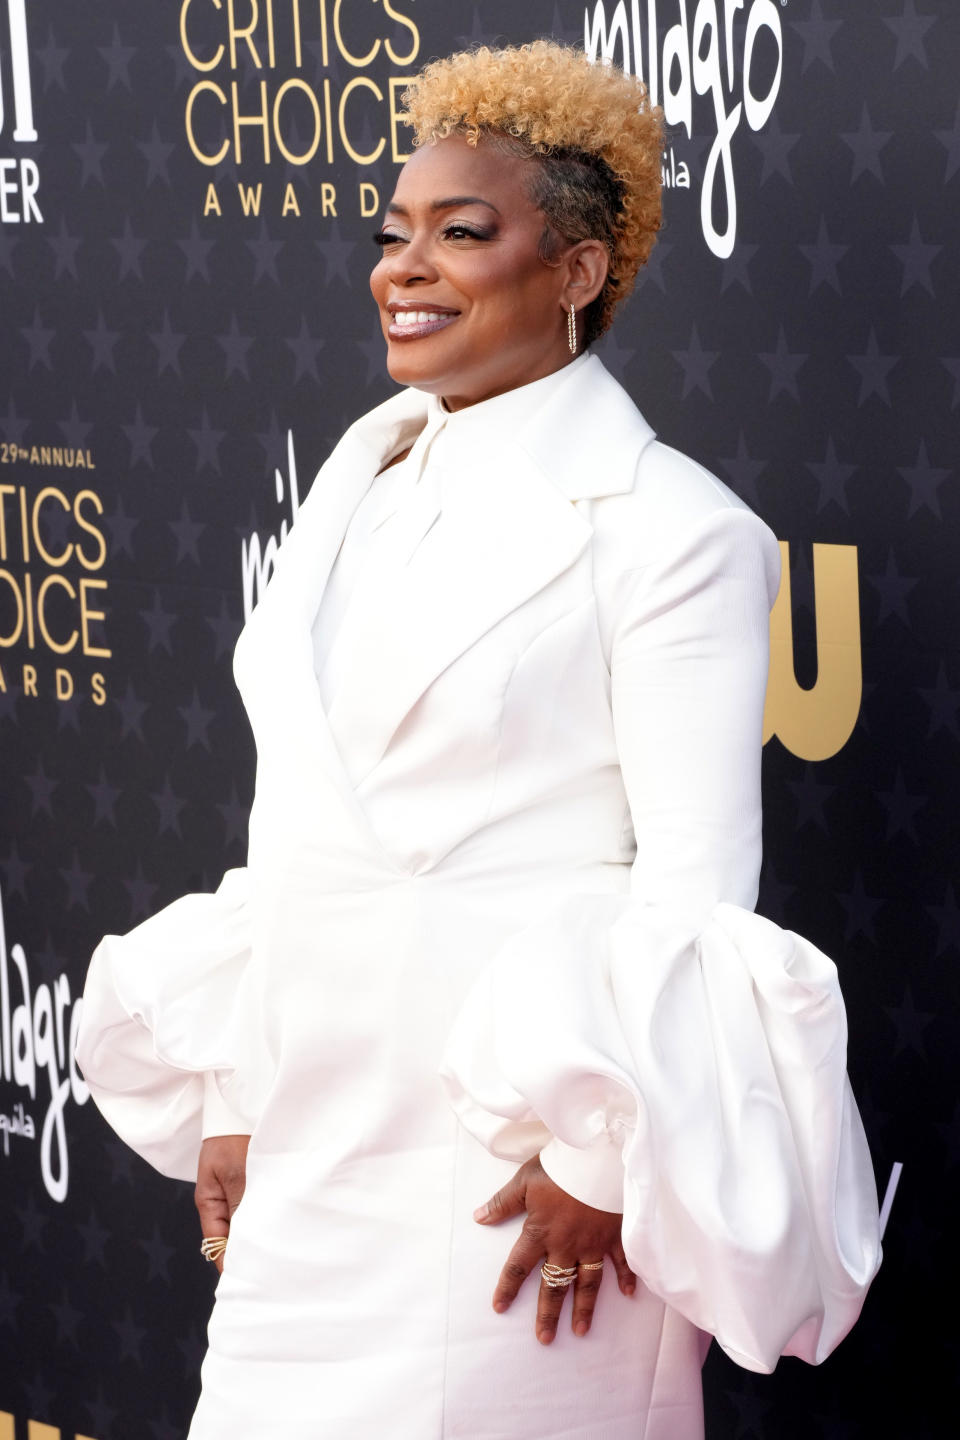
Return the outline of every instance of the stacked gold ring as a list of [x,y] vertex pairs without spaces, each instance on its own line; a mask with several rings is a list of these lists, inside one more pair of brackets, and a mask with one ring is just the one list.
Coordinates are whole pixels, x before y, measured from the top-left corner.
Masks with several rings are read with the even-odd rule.
[[541,1275],[545,1284],[551,1288],[567,1288],[576,1278],[578,1266],[562,1267],[546,1262],[541,1266]]
[[223,1256],[227,1245],[227,1237],[221,1236],[208,1237],[203,1240],[200,1247],[200,1251],[205,1260],[214,1263]]

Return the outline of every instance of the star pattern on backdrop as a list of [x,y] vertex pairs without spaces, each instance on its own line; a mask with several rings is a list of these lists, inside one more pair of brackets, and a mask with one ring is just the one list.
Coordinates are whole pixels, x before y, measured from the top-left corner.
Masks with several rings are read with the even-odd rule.
[[54,281],[59,280],[64,274],[77,281],[78,277],[76,261],[76,254],[83,237],[70,235],[68,231],[65,218],[61,215],[57,236],[47,236],[47,242],[54,257],[55,264]]
[[705,350],[701,344],[697,324],[693,322],[689,344],[685,350],[672,350],[673,357],[683,370],[683,382],[682,399],[699,390],[709,399],[713,398],[710,373],[720,358],[720,351]]
[[122,44],[118,24],[113,25],[111,45],[97,47],[101,56],[108,68],[107,85],[108,91],[116,85],[121,85],[129,91],[131,87],[129,69],[132,58],[136,53],[136,47]]
[[201,704],[198,690],[194,688],[191,703],[187,706],[177,707],[186,727],[185,748],[189,750],[191,746],[198,744],[206,750],[210,749],[209,726],[216,717],[216,711],[205,707]]
[[817,779],[813,766],[809,764],[804,767],[804,775],[802,780],[788,782],[788,787],[793,793],[797,805],[796,826],[798,830],[810,824],[826,832],[828,828],[828,819],[825,808],[827,802],[835,792],[835,786]]
[[111,373],[116,374],[115,348],[120,337],[120,332],[109,329],[106,324],[102,309],[98,309],[96,327],[91,330],[84,330],[83,334],[92,352],[92,363],[94,372],[102,368]]
[[925,439],[921,439],[915,464],[911,466],[899,466],[898,471],[910,488],[910,503],[908,509],[908,519],[926,507],[938,520],[942,518],[939,497],[940,486],[954,473],[950,468],[934,466],[930,463]]
[[116,810],[116,803],[122,792],[121,787],[111,784],[107,778],[103,764],[100,764],[98,782],[86,784],[86,788],[94,803],[93,825],[104,823],[113,829],[117,829]]
[[898,354],[882,354],[876,332],[871,328],[864,353],[848,355],[847,360],[860,375],[860,387],[856,405],[861,406],[872,397],[876,396],[888,407],[891,403],[888,381],[888,377],[900,360]]
[[892,138],[894,132],[876,130],[872,125],[867,104],[863,102],[858,130],[842,133],[841,138],[850,149],[853,155],[853,166],[851,181],[856,182],[863,174],[871,175],[883,184],[886,179],[881,164],[881,154]]
[[122,235],[114,238],[110,242],[116,251],[119,259],[119,269],[118,278],[121,282],[128,274],[142,280],[141,257],[148,240],[133,235],[130,219],[125,217]]
[[878,791],[878,797],[887,813],[886,839],[889,841],[902,833],[915,844],[919,844],[919,837],[914,819],[927,803],[926,796],[909,794],[907,790],[902,771],[898,768],[892,789],[888,791]]
[[279,285],[279,275],[277,269],[278,258],[285,242],[271,239],[268,233],[265,221],[261,221],[258,234],[255,239],[246,241],[246,247],[254,261],[254,269],[252,279],[254,286],[264,279],[275,285]]
[[899,16],[884,17],[883,22],[896,38],[896,49],[893,61],[893,71],[895,72],[910,59],[914,60],[924,69],[928,69],[928,62],[925,38],[928,32],[935,22],[936,17],[920,14],[916,10],[914,0],[905,0],[903,13]]
[[904,270],[900,294],[905,294],[915,285],[919,286],[931,295],[935,294],[931,271],[932,263],[943,248],[939,245],[925,243],[921,235],[918,219],[915,214],[908,240],[902,244],[895,244],[890,247]]
[[170,156],[175,152],[176,146],[171,142],[166,142],[161,138],[155,118],[152,123],[151,134],[149,141],[138,142],[137,146],[147,163],[145,183],[148,187],[157,180],[166,186],[170,187],[169,164]]
[[82,187],[95,179],[102,187],[105,183],[102,168],[103,157],[108,148],[107,144],[96,140],[91,123],[88,119],[85,124],[85,133],[83,142],[72,142],[72,148],[79,158],[81,163],[80,185]]
[[749,295],[753,295],[753,286],[750,276],[750,264],[761,247],[739,239],[733,254],[723,267],[720,288],[721,295],[734,285],[738,285]]
[[878,625],[891,617],[899,618],[905,628],[910,629],[910,615],[906,599],[919,583],[916,577],[904,575],[899,569],[891,548],[888,552],[885,570],[882,575],[876,574],[866,576],[867,582],[875,591],[879,598]]
[[169,830],[178,837],[182,837],[179,820],[180,815],[186,804],[185,800],[174,793],[168,775],[164,779],[163,790],[150,794],[157,811],[158,836]]
[[943,728],[960,740],[960,689],[950,685],[946,664],[941,658],[938,663],[936,681],[932,687],[921,687],[918,692],[929,709],[929,727],[927,733],[927,739]]
[[185,333],[173,331],[170,321],[169,311],[165,307],[160,330],[148,332],[148,337],[156,352],[157,376],[162,376],[168,368],[175,376],[182,376],[180,353],[186,339]]
[[64,76],[64,65],[71,52],[66,46],[57,46],[52,28],[47,26],[45,43],[34,51],[43,71],[42,85],[45,92],[55,88],[61,91],[66,91],[66,82]]
[[911,1050],[922,1059],[926,1059],[927,1055],[925,1033],[937,1017],[933,1013],[916,1008],[911,985],[907,983],[904,987],[900,1005],[883,1007],[896,1032],[893,1047],[894,1058],[903,1050]]
[[753,143],[760,152],[763,161],[760,177],[760,185],[764,186],[773,176],[778,176],[792,186],[793,180],[790,158],[792,152],[801,139],[800,132],[783,133],[779,121],[774,113],[764,128],[752,135]]
[[193,519],[187,502],[184,498],[181,507],[179,517],[176,521],[168,521],[168,528],[176,541],[176,565],[188,559],[199,566],[200,560],[198,545],[199,539],[206,529],[204,524]]
[[215,427],[211,423],[205,405],[202,409],[200,424],[196,427],[188,427],[188,433],[196,449],[196,468],[198,474],[208,467],[218,475],[220,471],[219,450],[226,432]]
[[817,239],[814,244],[800,244],[799,248],[809,263],[811,268],[809,292],[811,296],[822,284],[833,290],[838,294],[842,294],[842,288],[838,273],[838,264],[848,252],[850,247],[844,244],[832,243],[828,233],[826,217],[821,214]]
[[947,150],[946,167],[943,179],[944,184],[948,183],[960,170],[960,101],[958,101],[952,129],[938,129],[934,132],[938,140]]
[[301,316],[299,330],[296,337],[286,338],[285,343],[293,356],[295,364],[293,379],[294,384],[302,378],[308,377],[319,384],[320,378],[318,367],[318,357],[325,344],[324,338],[311,334],[308,328],[306,318]]
[[28,368],[31,372],[37,365],[51,371],[53,366],[50,354],[50,347],[56,333],[56,329],[44,325],[39,308],[35,306],[32,324],[28,327],[21,327],[20,332],[27,344],[29,351]]
[[785,393],[795,399],[800,399],[797,378],[798,373],[809,357],[804,353],[794,353],[789,350],[784,330],[782,326],[778,333],[776,348],[773,352],[761,353],[759,357],[770,376],[770,389],[768,399],[772,401],[781,393]]
[[217,341],[224,353],[224,380],[227,381],[235,371],[246,380],[250,379],[248,353],[254,341],[252,336],[241,335],[236,315],[232,315],[227,333],[217,335]]
[[163,608],[159,590],[154,588],[152,604],[149,610],[141,609],[139,613],[148,629],[148,649],[150,654],[159,649],[173,656],[173,648],[171,638],[171,630],[178,617],[177,611],[168,611]]
[[0,863],[0,875],[2,875],[4,893],[11,898],[18,895],[26,901],[25,881],[31,867],[25,863],[18,842],[13,838],[7,847],[4,858]]
[[960,908],[953,884],[949,881],[945,888],[943,904],[929,904],[925,907],[928,913],[935,921],[937,928],[937,936],[935,946],[935,953],[938,957],[949,950],[960,948]]
[[202,236],[199,232],[195,217],[191,222],[188,237],[177,242],[187,263],[184,279],[186,284],[196,275],[209,283],[210,278],[209,269],[210,254],[214,248],[215,240]]
[[881,899],[871,896],[867,893],[861,871],[857,869],[851,890],[837,895],[846,913],[846,921],[844,931],[844,939],[849,941],[861,934],[871,942],[876,941],[876,915],[885,902]]
[[831,48],[831,40],[843,23],[842,19],[833,20],[827,19],[823,15],[820,0],[811,0],[810,17],[806,20],[791,20],[790,24],[793,31],[799,35],[803,44],[803,53],[801,63],[801,75],[805,75],[810,66],[817,62],[821,63],[833,74],[836,69]]
[[135,467],[141,463],[151,470],[155,467],[152,449],[152,444],[160,428],[147,424],[144,418],[141,406],[138,401],[131,423],[120,426],[126,436],[130,447],[130,466]]
[[324,285],[328,286],[337,279],[349,286],[351,282],[348,262],[358,248],[356,242],[342,238],[341,228],[337,220],[333,220],[325,237],[314,239],[314,246],[322,258],[324,269]]
[[805,465],[818,481],[819,493],[817,508],[819,512],[832,503],[838,506],[845,514],[850,514],[846,491],[847,483],[856,470],[856,465],[843,463],[838,457],[833,438],[828,437],[823,461],[806,460]]

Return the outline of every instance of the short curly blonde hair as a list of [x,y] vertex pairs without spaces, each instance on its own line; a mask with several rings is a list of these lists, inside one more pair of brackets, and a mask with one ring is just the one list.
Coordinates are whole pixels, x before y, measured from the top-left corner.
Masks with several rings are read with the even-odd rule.
[[484,135],[539,162],[532,195],[554,233],[571,243],[586,238],[603,240],[609,255],[609,274],[603,289],[587,312],[586,344],[609,327],[615,308],[631,293],[637,272],[649,257],[661,224],[661,162],[664,123],[661,110],[651,106],[644,83],[610,64],[590,62],[582,50],[545,39],[516,47],[471,49],[428,64],[404,92],[401,118],[413,128],[417,147],[459,133],[475,146]]

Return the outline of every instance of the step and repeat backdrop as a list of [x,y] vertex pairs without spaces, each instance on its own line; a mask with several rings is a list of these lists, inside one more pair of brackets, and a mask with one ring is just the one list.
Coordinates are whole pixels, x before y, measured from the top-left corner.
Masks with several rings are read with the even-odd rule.
[[186,890],[215,888],[224,869],[243,862],[255,755],[231,674],[232,646],[319,466],[347,423],[391,392],[367,282],[378,219],[410,143],[398,116],[404,84],[427,59],[470,44],[556,35],[643,75],[666,112],[665,228],[637,292],[598,351],[662,435],[729,482],[777,531],[786,564],[775,612],[765,754],[766,856],[759,909],[836,957],[850,1013],[850,1063],[886,1204],[885,1262],[857,1330],[819,1370],[785,1360],[772,1378],[748,1375],[714,1352],[705,1369],[710,1440],[950,1435],[957,1415],[958,1336],[933,1315],[955,1229],[960,1127],[954,1059],[960,1049],[956,978],[960,948],[957,824],[960,783],[958,266],[960,9],[950,0],[480,0],[166,0],[150,6],[1,0],[0,30],[0,1439],[179,1440],[194,1406],[214,1276],[200,1258],[190,1187],[161,1179],[110,1135],[71,1060],[86,962],[103,932],[122,932]]

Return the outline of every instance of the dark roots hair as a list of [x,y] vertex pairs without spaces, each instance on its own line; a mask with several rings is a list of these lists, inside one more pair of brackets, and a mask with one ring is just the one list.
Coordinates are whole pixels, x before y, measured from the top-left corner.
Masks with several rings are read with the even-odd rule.
[[617,305],[630,294],[639,268],[648,258],[661,223],[662,111],[651,106],[644,83],[610,64],[591,63],[582,50],[541,39],[528,45],[492,50],[484,46],[430,63],[404,93],[405,119],[413,128],[418,146],[458,133],[475,145],[481,137],[531,161],[531,197],[548,222],[540,253],[549,264],[561,241],[601,240],[609,254],[609,273],[602,291],[586,311],[586,345],[607,330]]

